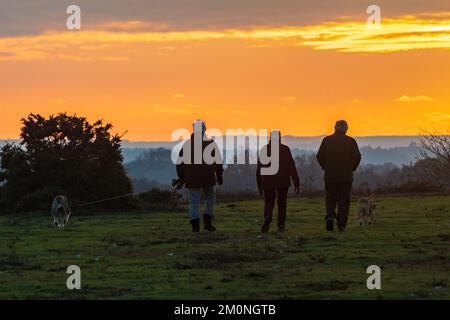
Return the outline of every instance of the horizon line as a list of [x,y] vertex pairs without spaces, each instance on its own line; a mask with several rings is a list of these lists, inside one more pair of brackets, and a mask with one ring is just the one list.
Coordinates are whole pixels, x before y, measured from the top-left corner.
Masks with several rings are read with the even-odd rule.
[[[406,138],[421,137],[420,134],[413,135],[409,134],[405,135],[386,135],[380,134],[382,135],[348,135],[354,138]],[[137,140],[122,139],[122,142],[139,143],[145,143],[143,142],[150,143],[176,142],[180,140]],[[307,135],[292,135],[288,134],[286,135],[282,135],[282,137],[299,138],[321,138],[332,134],[331,132],[330,134],[312,135],[311,136]],[[0,138],[0,141],[13,141],[22,140],[18,137],[16,138]],[[254,135],[245,135],[246,137],[251,136],[256,136]],[[229,135],[236,137],[241,135]],[[227,135],[219,135],[222,137]],[[216,136],[211,136],[214,137]]]

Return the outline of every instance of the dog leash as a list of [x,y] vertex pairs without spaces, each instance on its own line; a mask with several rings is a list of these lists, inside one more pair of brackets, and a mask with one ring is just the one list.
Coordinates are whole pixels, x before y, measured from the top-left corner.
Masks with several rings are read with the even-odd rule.
[[[134,196],[138,196],[145,193],[149,191],[149,190],[145,191],[136,193],[130,193],[113,197],[103,199],[79,204],[74,204],[74,207],[85,207],[91,205],[102,203],[106,202],[125,198]],[[169,209],[173,207],[178,197],[177,196],[179,189],[175,187],[174,186],[170,192],[170,194],[167,205],[168,205]]]
[[146,192],[141,192],[139,193],[131,193],[113,197],[103,199],[79,204],[76,204],[73,206],[78,207],[83,207],[95,204],[97,204],[114,200],[135,196],[145,193]]

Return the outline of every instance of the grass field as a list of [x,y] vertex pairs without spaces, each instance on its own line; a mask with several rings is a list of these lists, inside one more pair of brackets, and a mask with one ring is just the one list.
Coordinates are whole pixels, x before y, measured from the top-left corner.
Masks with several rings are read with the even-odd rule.
[[[289,199],[287,233],[275,234],[275,224],[267,236],[261,237],[258,233],[262,215],[262,201],[219,202],[216,213],[217,233],[191,234],[186,213],[154,213],[86,215],[74,214],[64,230],[53,229],[51,217],[24,217],[0,216],[0,298],[5,299],[267,299],[392,299],[450,299],[450,196],[378,198],[378,220],[374,226],[360,227],[356,221],[356,210],[354,202],[346,233],[329,233],[324,230],[322,199]],[[382,268],[382,290],[368,290],[366,286],[366,267],[374,263]],[[80,266],[82,273],[82,290],[69,291],[66,287],[67,267],[74,264]]]

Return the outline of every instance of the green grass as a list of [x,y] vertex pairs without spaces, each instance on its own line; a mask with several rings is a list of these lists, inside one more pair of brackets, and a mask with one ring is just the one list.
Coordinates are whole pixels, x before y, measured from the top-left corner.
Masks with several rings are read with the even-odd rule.
[[[195,235],[190,232],[187,215],[179,213],[117,214],[91,216],[74,214],[64,230],[53,229],[51,217],[22,217],[0,216],[0,299],[7,299],[285,299],[450,299],[450,196],[402,197],[377,199],[377,224],[362,228],[356,222],[356,208],[353,202],[348,227],[345,233],[329,233],[324,230],[323,203],[321,199],[290,199],[288,204],[287,233],[275,234],[275,223],[270,233],[262,238],[258,233],[262,217],[262,201],[226,202],[218,203],[216,213],[217,232]],[[374,263],[382,268],[382,290],[367,290],[366,285],[366,267]],[[67,267],[73,264],[80,266],[82,273],[82,290],[69,291],[66,287]]]

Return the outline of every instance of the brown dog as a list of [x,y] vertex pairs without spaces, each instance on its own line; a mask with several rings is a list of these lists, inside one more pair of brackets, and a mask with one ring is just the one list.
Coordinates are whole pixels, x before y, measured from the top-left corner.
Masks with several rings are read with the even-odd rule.
[[374,200],[371,198],[360,198],[358,202],[358,213],[359,221],[360,225],[369,225],[375,222],[375,213],[376,205],[374,204]]

